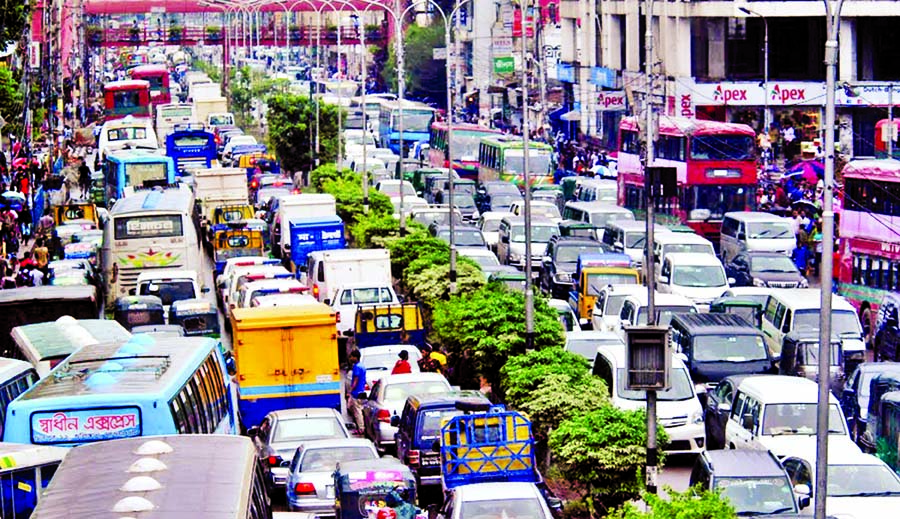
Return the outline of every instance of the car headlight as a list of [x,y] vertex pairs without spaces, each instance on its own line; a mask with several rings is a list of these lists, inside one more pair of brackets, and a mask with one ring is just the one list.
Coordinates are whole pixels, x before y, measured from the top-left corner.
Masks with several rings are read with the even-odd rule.
[[704,421],[704,415],[702,409],[697,411],[696,411],[691,415],[690,419],[690,423],[695,425],[698,424],[702,424]]
[[517,263],[522,261],[522,256],[523,255],[512,252],[510,252],[509,255],[509,261],[512,263]]
[[556,281],[557,281],[561,283],[570,283],[572,280],[572,276],[570,273],[564,272],[559,272],[555,275]]
[[765,287],[767,283],[763,280],[756,278],[754,278],[752,282],[754,287],[755,286],[760,287]]
[[809,287],[809,283],[807,279],[805,278],[801,278],[799,285],[800,288],[807,288]]

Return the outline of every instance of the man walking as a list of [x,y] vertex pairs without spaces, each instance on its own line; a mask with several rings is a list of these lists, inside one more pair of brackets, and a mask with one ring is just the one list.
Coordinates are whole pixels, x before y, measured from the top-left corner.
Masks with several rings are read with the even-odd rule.
[[348,402],[348,413],[356,425],[358,433],[364,433],[364,425],[362,409],[363,403],[360,398],[365,391],[366,383],[366,372],[364,367],[360,364],[361,356],[359,350],[353,349],[347,357],[351,366],[351,381]]

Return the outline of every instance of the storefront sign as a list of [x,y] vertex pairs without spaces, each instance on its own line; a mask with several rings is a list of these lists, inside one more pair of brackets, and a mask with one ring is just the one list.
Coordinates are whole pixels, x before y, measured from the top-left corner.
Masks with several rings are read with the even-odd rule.
[[616,88],[616,76],[615,71],[605,67],[591,67],[591,73],[590,82],[599,87],[612,88]]
[[575,82],[575,69],[573,65],[574,64],[561,62],[557,64],[557,79],[562,82],[573,83]]
[[515,73],[515,59],[512,57],[494,57],[494,73],[500,75],[507,75]]
[[772,107],[787,106],[823,106],[825,102],[824,83],[814,82],[770,82],[767,89],[758,82],[736,82],[696,83],[690,77],[677,80],[677,88],[682,114],[689,112],[694,113],[693,106],[751,106],[760,107],[768,105]]
[[504,56],[510,56],[513,52],[513,41],[512,37],[500,37],[494,36],[493,41],[492,52],[495,57]]
[[624,91],[604,91],[598,93],[598,106],[595,108],[599,111],[624,111],[626,108],[626,97]]

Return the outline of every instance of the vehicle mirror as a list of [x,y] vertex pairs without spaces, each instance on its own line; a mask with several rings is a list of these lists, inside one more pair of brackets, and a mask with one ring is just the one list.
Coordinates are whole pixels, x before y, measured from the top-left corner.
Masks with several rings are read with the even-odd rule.
[[398,294],[397,297],[398,302],[402,303],[405,302],[405,296]]
[[687,355],[683,352],[679,352],[675,354],[676,357],[686,364],[689,363],[689,359]]
[[742,417],[741,423],[743,428],[751,432],[754,428],[754,423],[753,416],[749,413],[745,413]]
[[132,296],[136,295],[136,288],[131,288],[128,292],[128,294]]
[[328,298],[327,298],[323,300],[323,302],[325,305],[329,305],[331,304],[331,300]]
[[808,498],[811,496],[811,490],[809,486],[805,484],[798,484],[794,486],[794,492],[799,496],[804,496]]
[[291,462],[291,460],[282,460],[280,464],[280,467],[287,468],[290,466]]
[[742,241],[746,239],[746,235],[744,232],[740,232],[739,234],[738,232],[737,239],[741,241]]
[[700,402],[703,409],[707,409],[708,405],[708,393],[704,390],[702,391],[697,391],[697,395],[698,399]]
[[731,285],[735,284],[736,283],[736,279],[733,277],[728,277],[727,280],[728,284]]
[[396,415],[392,415],[390,419],[390,425],[393,427],[398,427],[400,423],[400,417]]
[[542,256],[542,262],[546,263],[550,263],[552,262],[552,258],[549,256]]
[[253,437],[257,437],[259,433],[259,428],[256,426],[252,426],[247,432],[248,436]]
[[503,235],[500,237],[500,241],[503,243],[509,243],[509,236],[505,235]]
[[[801,510],[806,508],[809,507],[810,503],[811,500],[809,496],[802,496],[798,498],[798,505]],[[804,486],[806,485],[801,485]]]
[[848,387],[842,390],[842,397],[855,397],[856,393],[855,389],[851,388],[852,387]]
[[439,453],[440,453],[441,443],[440,445],[440,440],[434,440],[431,447],[432,452]]
[[229,375],[233,376],[237,374],[236,365],[235,361],[233,357],[229,355],[226,359],[226,368]]
[[623,244],[621,241],[617,241],[613,243],[613,247],[619,249],[624,249]]
[[368,393],[364,392],[362,392],[358,394],[357,400],[367,400],[369,396]]

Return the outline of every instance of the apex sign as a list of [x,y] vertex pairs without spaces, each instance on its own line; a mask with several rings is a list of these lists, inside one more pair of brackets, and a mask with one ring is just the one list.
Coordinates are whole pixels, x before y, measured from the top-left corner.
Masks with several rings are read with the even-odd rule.
[[598,105],[597,110],[602,111],[621,111],[626,109],[626,99],[624,91],[600,91],[598,97]]
[[748,101],[748,93],[747,88],[739,87],[730,87],[719,84],[713,92],[713,96],[714,100],[721,101],[727,104],[738,101]]
[[806,87],[791,88],[781,85],[775,84],[770,95],[770,100],[782,103],[796,103],[802,101],[806,101]]

